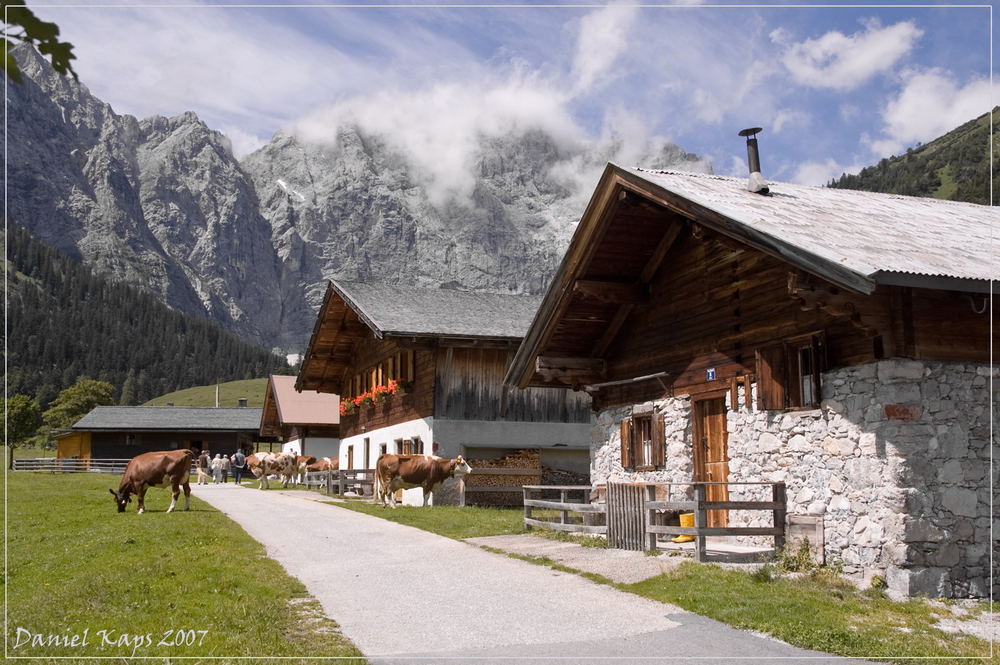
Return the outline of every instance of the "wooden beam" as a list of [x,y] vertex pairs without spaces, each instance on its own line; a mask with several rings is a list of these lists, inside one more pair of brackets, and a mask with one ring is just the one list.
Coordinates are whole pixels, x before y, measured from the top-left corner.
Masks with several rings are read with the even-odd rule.
[[680,220],[675,220],[670,223],[670,225],[651,256],[648,260],[641,273],[639,278],[641,283],[646,284],[650,282],[677,238],[684,225]]
[[649,301],[649,290],[645,284],[596,280],[576,279],[572,288],[574,292],[595,298],[603,302],[629,304],[641,304]]
[[591,358],[553,357],[539,356],[536,360],[535,367],[536,373],[547,382],[557,382],[565,384],[577,384],[592,383],[604,377],[606,369],[604,359]]
[[619,332],[625,321],[633,310],[635,306],[631,304],[624,304],[619,307],[610,324],[601,337],[594,346],[591,351],[591,356],[596,357],[603,357],[612,342]]

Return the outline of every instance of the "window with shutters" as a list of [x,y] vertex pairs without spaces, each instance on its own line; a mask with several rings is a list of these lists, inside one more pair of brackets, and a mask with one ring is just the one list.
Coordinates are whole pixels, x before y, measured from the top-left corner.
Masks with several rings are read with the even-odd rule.
[[626,470],[643,471],[651,471],[663,467],[665,463],[665,445],[664,424],[661,414],[655,413],[634,415],[621,421],[621,449],[622,465]]
[[825,338],[823,332],[818,332],[786,339],[779,343],[758,349],[756,353],[758,402],[758,410],[776,410],[814,407],[819,405],[821,373],[825,368]]

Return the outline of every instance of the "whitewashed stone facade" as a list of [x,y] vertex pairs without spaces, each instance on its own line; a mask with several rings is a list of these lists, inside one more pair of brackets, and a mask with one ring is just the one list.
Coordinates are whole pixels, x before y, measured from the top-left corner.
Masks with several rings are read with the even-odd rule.
[[[822,375],[822,407],[813,410],[759,411],[730,404],[727,418],[730,481],[783,481],[787,484],[788,513],[823,516],[826,561],[841,561],[845,572],[862,580],[876,574],[885,576],[893,596],[922,594],[947,597],[989,596],[990,512],[990,405],[990,381],[998,373],[986,366],[896,359],[838,369]],[[690,481],[693,475],[690,398],[683,396],[600,412],[592,438],[591,473],[593,482],[640,480],[659,483]],[[627,472],[621,467],[619,422],[631,413],[655,408],[664,415],[667,448],[665,469],[646,473]],[[770,515],[730,511],[730,524],[736,526],[769,521]],[[731,498],[762,498],[760,486],[732,486]]]

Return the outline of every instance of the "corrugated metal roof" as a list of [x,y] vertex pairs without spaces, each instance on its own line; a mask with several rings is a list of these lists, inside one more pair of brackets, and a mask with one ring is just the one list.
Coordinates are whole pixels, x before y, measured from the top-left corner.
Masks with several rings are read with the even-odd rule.
[[531,323],[541,301],[541,296],[500,294],[442,289],[422,288],[389,284],[334,281],[333,286],[370,326],[383,335],[443,336],[521,339]]
[[338,395],[309,390],[295,391],[296,376],[273,375],[270,377],[274,398],[281,422],[285,425],[338,425],[340,421],[339,405],[340,400]]
[[869,278],[881,272],[980,280],[1000,279],[995,236],[1000,224],[1000,211],[994,207],[934,199],[772,182],[769,196],[746,191],[746,179],[709,175],[619,167],[651,183],[741,224]]
[[98,406],[73,425],[73,430],[155,430],[198,431],[219,430],[228,431],[245,430],[257,432],[263,409],[248,407],[226,408],[194,407],[146,407]]

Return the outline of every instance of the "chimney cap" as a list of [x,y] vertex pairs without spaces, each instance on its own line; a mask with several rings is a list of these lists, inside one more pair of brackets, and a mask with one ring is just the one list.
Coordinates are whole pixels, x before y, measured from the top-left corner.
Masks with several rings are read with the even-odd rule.
[[751,127],[753,128],[742,129],[738,134],[742,137],[747,137],[755,134],[761,132],[763,128],[759,127]]

